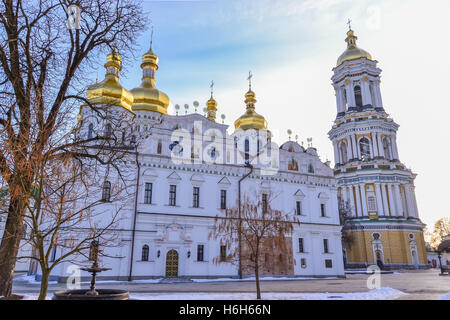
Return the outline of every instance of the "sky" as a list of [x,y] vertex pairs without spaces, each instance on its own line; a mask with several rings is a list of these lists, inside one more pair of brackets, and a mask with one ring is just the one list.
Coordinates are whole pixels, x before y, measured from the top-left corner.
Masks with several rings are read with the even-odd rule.
[[287,129],[293,130],[292,139],[297,135],[299,144],[311,136],[323,162],[330,159],[334,164],[332,144],[327,135],[336,116],[336,106],[334,92],[330,79],[338,57],[346,48],[345,37],[348,29],[347,22],[350,17],[352,28],[358,37],[357,45],[370,52],[382,70],[381,90],[385,110],[400,126],[397,137],[400,160],[417,174],[415,184],[420,217],[431,229],[438,218],[450,216],[450,210],[446,202],[449,181],[450,111],[450,44],[449,40],[450,22],[450,0],[356,0],[182,0],[143,0],[144,7],[151,20],[151,24],[141,38],[133,57],[120,53],[128,68],[121,76],[121,83],[129,90],[140,85],[140,56],[148,50],[152,24],[154,28],[153,49],[160,59],[156,80],[157,87],[171,97],[169,113],[174,114],[174,104],[191,105],[189,112],[193,112],[193,101],[200,101],[200,112],[209,98],[211,80],[215,81],[214,96],[218,103],[218,118],[224,113],[231,134],[234,122],[245,110],[244,95],[248,88],[248,71],[253,73],[252,88],[256,95],[256,111],[265,117],[278,144],[288,140]]

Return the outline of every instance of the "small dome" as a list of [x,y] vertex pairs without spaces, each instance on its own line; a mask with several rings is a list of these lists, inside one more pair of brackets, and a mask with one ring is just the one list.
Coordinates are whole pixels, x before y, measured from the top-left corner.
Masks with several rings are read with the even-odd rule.
[[114,48],[114,50],[111,54],[107,56],[107,61],[105,65],[106,71],[106,75],[104,80],[98,83],[96,83],[88,87],[87,92],[87,98],[91,104],[103,104],[120,106],[131,112],[132,112],[131,107],[133,103],[133,95],[120,84],[118,74],[121,69],[121,58]]
[[371,54],[364,50],[357,47],[356,44],[357,36],[354,35],[354,31],[350,29],[347,33],[347,37],[345,40],[347,43],[347,48],[344,52],[344,53],[340,55],[337,61],[337,66],[340,66],[343,62],[348,61],[354,60],[362,58],[365,58],[369,60],[373,60]]
[[246,130],[250,129],[261,130],[267,130],[268,126],[267,122],[263,116],[255,112],[254,104],[256,103],[255,94],[253,91],[249,90],[245,95],[245,102],[247,106],[247,109],[245,113],[235,121],[235,130]]

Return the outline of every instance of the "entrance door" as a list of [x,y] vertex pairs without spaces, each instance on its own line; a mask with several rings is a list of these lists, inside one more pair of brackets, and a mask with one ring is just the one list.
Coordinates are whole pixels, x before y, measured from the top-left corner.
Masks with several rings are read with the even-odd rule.
[[168,251],[166,257],[166,276],[167,278],[178,277],[178,253],[177,251],[172,249],[173,250]]
[[419,263],[418,264],[418,259],[416,250],[412,250],[411,253],[412,257],[412,261],[415,267],[417,268]]

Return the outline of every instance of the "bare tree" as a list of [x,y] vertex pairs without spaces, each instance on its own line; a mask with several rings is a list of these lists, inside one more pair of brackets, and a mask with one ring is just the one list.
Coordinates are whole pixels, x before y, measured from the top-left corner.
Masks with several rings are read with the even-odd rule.
[[[294,215],[290,214],[285,214],[278,210],[273,209],[270,204],[270,194],[262,196],[260,201],[254,201],[255,197],[244,195],[241,207],[241,213],[240,217],[238,208],[233,208],[225,210],[225,216],[216,216],[214,229],[210,234],[210,238],[215,238],[220,239],[221,243],[227,248],[228,254],[224,257],[220,257],[213,259],[217,263],[225,261],[238,265],[241,259],[243,270],[255,274],[257,299],[261,299],[260,279],[259,278],[261,269],[267,259],[262,254],[266,247],[277,250],[273,254],[277,256],[281,255],[287,257],[292,254],[292,244],[291,240],[288,236],[292,233],[294,225],[300,223]],[[242,242],[241,258],[239,255],[239,238]]]
[[[82,152],[83,148],[75,148],[76,144],[83,145],[104,139],[98,136],[90,141],[72,141],[67,139],[69,127],[63,128],[69,117],[75,118],[79,102],[84,102],[89,108],[96,109],[83,96],[89,72],[100,54],[110,50],[113,44],[121,52],[132,53],[135,47],[135,41],[147,23],[146,16],[142,9],[142,2],[137,0],[37,0],[33,1],[15,0],[0,0],[0,129],[0,173],[2,180],[8,187],[8,203],[6,223],[0,246],[0,295],[10,296],[12,288],[12,279],[26,211],[30,207],[33,188],[40,180],[39,174],[42,163],[46,163],[66,152],[76,159],[86,158],[98,160],[101,164],[109,164],[107,152]],[[74,17],[69,9],[69,5],[76,5],[82,15]],[[68,18],[75,18],[74,28],[68,28]]]
[[430,235],[429,239],[431,248],[433,248],[435,251],[439,245],[446,236],[450,235],[450,218],[448,217],[444,217],[435,222],[433,231]]
[[341,232],[341,240],[343,247],[348,248],[346,249],[351,249],[355,241],[354,237],[351,232],[347,229],[348,225],[348,222],[351,218],[352,212],[352,208],[351,203],[349,200],[345,201],[341,198],[340,199],[339,197],[338,202],[339,207],[338,208],[339,212],[340,224],[343,226]]

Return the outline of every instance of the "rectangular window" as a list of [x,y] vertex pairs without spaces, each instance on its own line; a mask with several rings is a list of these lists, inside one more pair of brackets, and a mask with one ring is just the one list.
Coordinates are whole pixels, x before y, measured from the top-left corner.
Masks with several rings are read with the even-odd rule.
[[303,238],[299,238],[299,252],[302,253],[304,252],[304,240]]
[[226,199],[227,191],[225,190],[221,190],[221,194],[220,207],[222,209],[226,209]]
[[197,261],[204,261],[204,245],[198,245],[197,248]]
[[330,259],[326,259],[325,262],[325,267],[328,268],[332,268],[332,260]]
[[329,253],[328,243],[328,239],[323,239],[324,253]]
[[321,216],[324,217],[326,216],[325,204],[322,203],[321,206]]
[[268,209],[268,205],[267,194],[262,194],[262,209],[264,213],[266,213]]
[[193,207],[198,208],[199,206],[199,198],[200,188],[198,187],[193,187]]
[[226,251],[226,247],[225,245],[221,245],[220,248],[220,261],[225,261],[226,259],[226,255],[227,255]]
[[296,213],[297,215],[301,215],[302,214],[301,209],[301,201],[296,201]]
[[144,203],[147,204],[151,204],[152,202],[152,183],[145,183]]
[[169,201],[169,205],[171,206],[175,206],[176,204],[176,185],[170,185]]

